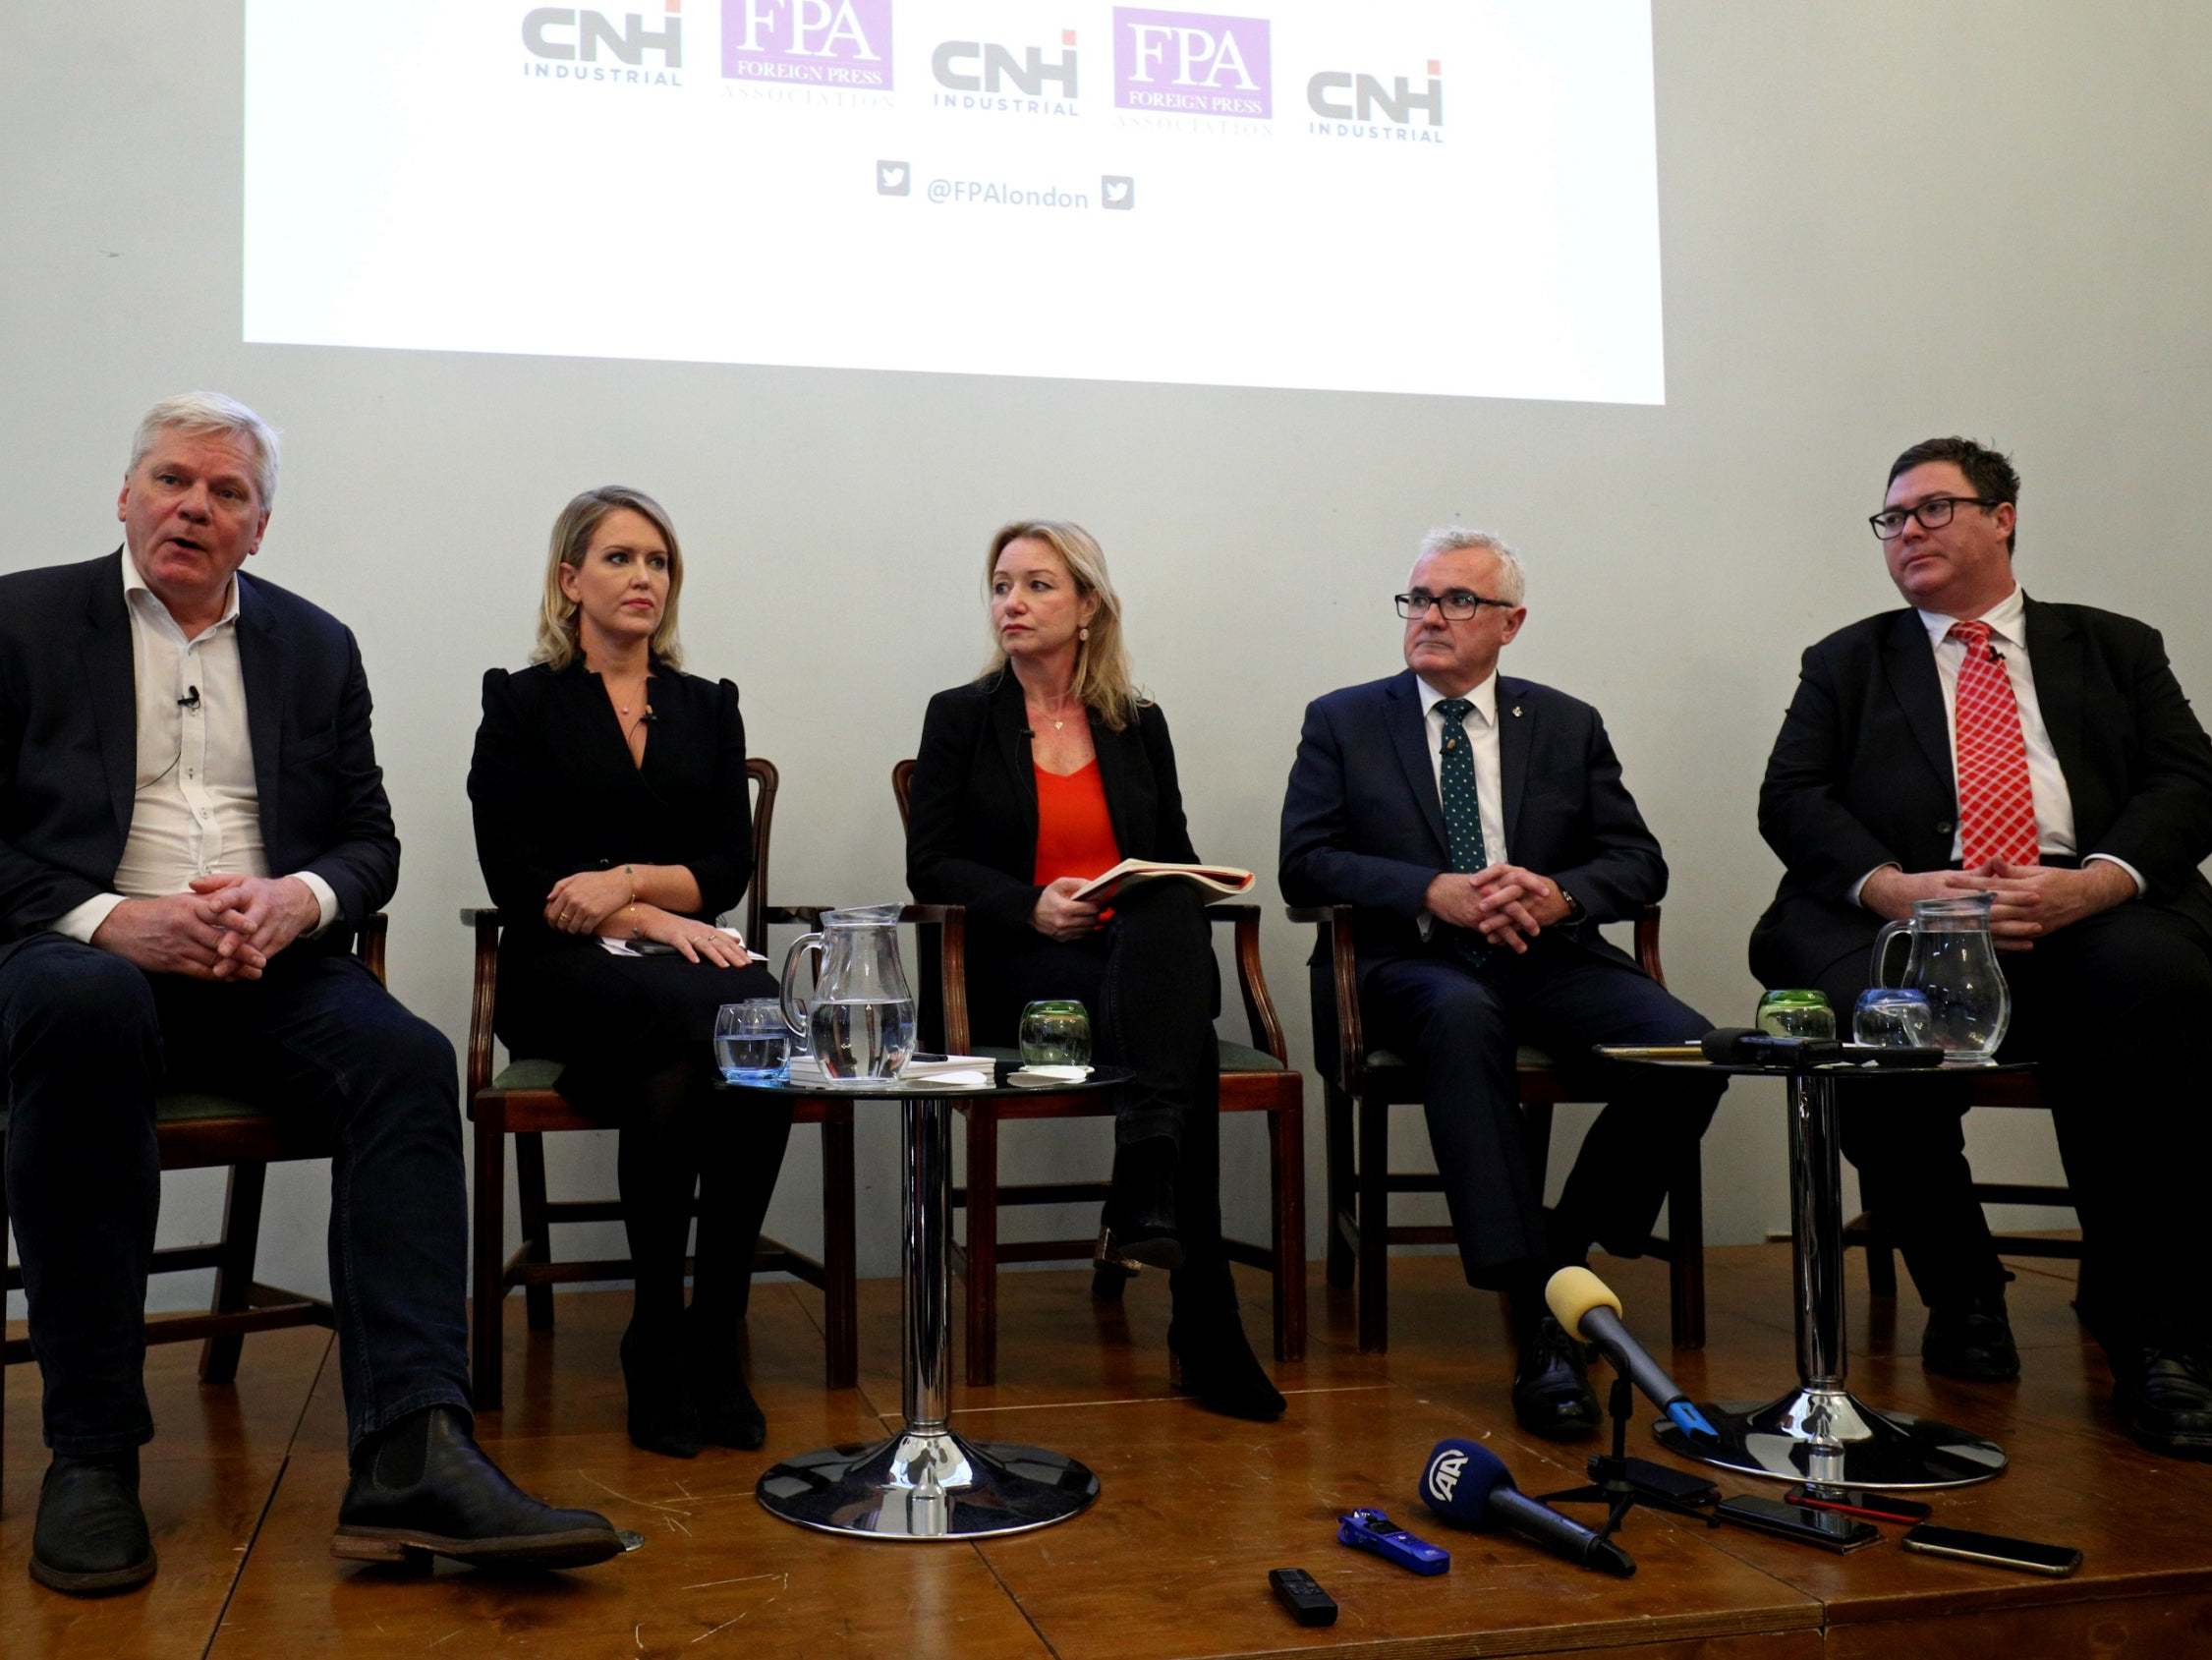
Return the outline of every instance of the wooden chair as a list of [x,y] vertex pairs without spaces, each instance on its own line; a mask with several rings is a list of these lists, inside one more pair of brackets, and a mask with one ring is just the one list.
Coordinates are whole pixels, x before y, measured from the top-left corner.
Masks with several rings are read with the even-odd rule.
[[[621,1211],[617,1200],[547,1199],[542,1136],[548,1133],[610,1129],[612,1123],[578,1113],[554,1087],[563,1063],[539,1058],[515,1058],[493,1072],[493,1024],[501,919],[496,908],[463,908],[460,919],[475,933],[474,988],[467,1063],[467,1095],[475,1141],[472,1304],[473,1395],[478,1411],[499,1410],[502,1395],[501,1306],[508,1291],[524,1287],[528,1328],[545,1333],[554,1327],[553,1285],[626,1278],[634,1271],[629,1258],[553,1261],[550,1236],[553,1226],[617,1220]],[[786,1272],[822,1290],[825,1307],[825,1374],[829,1388],[851,1388],[857,1376],[856,1264],[852,1104],[841,1100],[797,1102],[793,1121],[822,1126],[824,1244],[819,1261],[764,1234],[754,1259],[754,1274]],[[771,824],[779,774],[772,764],[755,756],[746,765],[752,786],[754,874],[747,899],[746,939],[758,946],[770,924],[796,919],[766,904]],[[513,1135],[521,1246],[504,1259],[505,1154],[507,1137]]]
[[[1293,1068],[1260,961],[1258,906],[1219,904],[1207,908],[1214,923],[1233,926],[1239,987],[1252,1038],[1250,1046],[1220,1040],[1219,1111],[1265,1114],[1269,1129],[1271,1235],[1267,1245],[1224,1238],[1228,1257],[1271,1272],[1275,1355],[1280,1361],[1303,1359],[1306,1347],[1303,1079]],[[984,1386],[995,1381],[997,1270],[1001,1264],[1094,1258],[1097,1238],[1000,1242],[999,1210],[1007,1206],[1103,1202],[1111,1189],[1107,1180],[1005,1184],[998,1181],[998,1131],[1006,1122],[1112,1116],[1111,1097],[1103,1092],[1077,1096],[1028,1095],[1006,1100],[952,1100],[966,1119],[966,1181],[953,1187],[952,1204],[966,1212],[965,1239],[954,1244],[953,1260],[966,1288],[966,1380]],[[1010,1056],[1015,1052],[972,1049],[967,1009],[964,916],[959,906],[912,906],[905,915],[923,931],[924,1002],[934,1002],[949,1052]],[[893,787],[903,826],[907,823],[914,762],[904,759],[893,768]],[[1107,1271],[1101,1278],[1109,1289],[1119,1282]]]
[[[145,1324],[148,1345],[199,1340],[202,1344],[199,1372],[203,1384],[228,1385],[234,1383],[246,1334],[309,1325],[336,1329],[333,1310],[327,1299],[263,1284],[254,1279],[267,1167],[271,1163],[331,1158],[336,1149],[327,1125],[306,1116],[270,1114],[237,1098],[204,1092],[172,1092],[157,1096],[154,1109],[160,1171],[228,1167],[221,1234],[211,1243],[156,1249],[148,1266],[151,1275],[214,1268],[216,1276],[209,1313],[150,1317]],[[356,942],[356,952],[381,983],[384,979],[388,919],[381,912],[367,919]],[[5,1367],[33,1357],[28,1336],[0,1344],[0,1388],[4,1388]],[[21,1266],[10,1264],[4,1273],[5,1289],[18,1290],[25,1285]],[[7,1113],[0,1107],[0,1168],[5,1165]],[[8,1201],[0,1183],[0,1238],[5,1236]]]
[[[1388,1051],[1366,1047],[1359,1008],[1352,906],[1293,907],[1291,920],[1318,925],[1323,957],[1330,965],[1328,1001],[1318,985],[1314,997],[1317,1058],[1324,1080],[1329,1219],[1328,1277],[1336,1288],[1356,1288],[1359,1347],[1365,1353],[1388,1348],[1388,1246],[1394,1243],[1452,1244],[1456,1236],[1449,1226],[1390,1226],[1387,1216],[1390,1193],[1443,1191],[1438,1174],[1391,1173],[1388,1161],[1389,1108],[1422,1103],[1425,1080],[1418,1066]],[[1687,1147],[1670,1184],[1670,1237],[1651,1237],[1645,1249],[1670,1264],[1672,1338],[1676,1348],[1702,1348],[1706,1337],[1700,1150],[1694,1142]],[[1517,1075],[1533,1179],[1539,1191],[1544,1187],[1555,1106],[1602,1099],[1588,1092],[1587,1074],[1526,1045],[1517,1052]],[[1659,951],[1660,909],[1652,904],[1636,919],[1634,944],[1639,967],[1664,986]],[[1325,1046],[1333,1041],[1334,1064]]]
[[[1872,1213],[1862,1212],[1845,1227],[1842,1239],[1846,1250],[1854,1245],[1865,1248],[1870,1295],[1894,1300],[1898,1288],[1895,1245]],[[2044,1110],[2049,1106],[2040,1093],[2037,1072],[1999,1072],[1969,1082],[1969,1105],[1975,1108]],[[2071,1207],[2074,1200],[2069,1185],[1984,1182],[1976,1180],[1970,1189],[1977,1203]],[[2078,1260],[2083,1256],[2080,1238],[2028,1234],[1993,1234],[1993,1242],[1999,1254]]]

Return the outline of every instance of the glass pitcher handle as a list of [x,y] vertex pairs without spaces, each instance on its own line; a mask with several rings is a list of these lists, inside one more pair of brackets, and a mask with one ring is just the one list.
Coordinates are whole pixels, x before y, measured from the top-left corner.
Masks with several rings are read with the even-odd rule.
[[1873,948],[1871,968],[1871,984],[1876,987],[1888,988],[1885,970],[1889,944],[1899,934],[1907,932],[1911,926],[1910,920],[1900,919],[1886,922],[1878,933]]
[[797,961],[801,954],[811,949],[814,953],[813,978],[819,985],[823,937],[819,931],[802,936],[793,942],[786,955],[779,990],[779,1001],[786,1025],[792,1035],[803,1040],[810,1035],[804,1020],[805,1002],[795,996]]

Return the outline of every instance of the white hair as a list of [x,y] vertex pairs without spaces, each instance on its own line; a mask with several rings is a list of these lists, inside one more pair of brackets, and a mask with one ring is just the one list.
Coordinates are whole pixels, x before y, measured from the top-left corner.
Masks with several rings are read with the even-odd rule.
[[242,440],[255,453],[254,474],[259,508],[265,511],[271,506],[277,482],[280,449],[278,434],[255,410],[221,393],[195,391],[161,399],[146,412],[135,433],[126,472],[133,475],[164,431],[179,431],[192,435],[221,434]]
[[1499,594],[1489,597],[1503,600],[1517,607],[1525,600],[1525,574],[1517,555],[1495,535],[1457,525],[1433,528],[1423,539],[1417,561],[1449,551],[1472,548],[1492,552],[1499,562]]

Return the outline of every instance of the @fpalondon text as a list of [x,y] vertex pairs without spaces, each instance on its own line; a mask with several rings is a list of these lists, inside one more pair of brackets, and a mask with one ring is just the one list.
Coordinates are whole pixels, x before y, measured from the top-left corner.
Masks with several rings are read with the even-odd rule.
[[1079,181],[1039,181],[993,177],[932,177],[919,181],[904,161],[878,161],[874,187],[879,196],[922,196],[932,204],[970,207],[1082,211],[1100,209],[1128,212],[1137,204],[1136,179],[1125,175],[1091,175]]

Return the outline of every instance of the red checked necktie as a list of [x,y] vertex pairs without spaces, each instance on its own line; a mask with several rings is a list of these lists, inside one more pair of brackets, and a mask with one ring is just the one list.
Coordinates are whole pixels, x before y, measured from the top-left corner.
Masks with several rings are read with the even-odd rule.
[[2032,792],[2018,712],[2007,666],[1990,648],[1991,627],[1984,621],[1954,622],[1946,638],[1962,642],[1965,649],[1956,687],[1956,736],[1961,862],[1969,871],[1993,857],[2021,866],[2038,862],[2038,843]]

